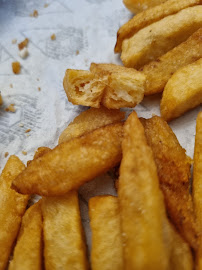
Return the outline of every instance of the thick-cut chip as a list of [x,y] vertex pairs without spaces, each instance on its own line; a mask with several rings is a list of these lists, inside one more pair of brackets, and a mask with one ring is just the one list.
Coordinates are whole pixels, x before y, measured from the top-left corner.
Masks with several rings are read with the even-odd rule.
[[69,101],[76,105],[80,105],[89,106],[93,107],[98,108],[100,107],[100,103],[102,98],[105,87],[106,86],[104,82],[99,78],[95,75],[90,72],[91,71],[79,70],[67,69],[65,75],[63,82],[63,85],[67,96]]
[[144,133],[144,129],[139,120],[135,112],[133,112],[128,118],[124,126],[124,136],[122,144],[123,157],[121,162],[119,184],[118,192],[120,208],[124,253],[124,269],[156,269],[168,269],[169,259],[167,255],[166,244],[164,243],[163,226],[163,217],[165,217],[165,210],[163,202],[163,197],[160,191],[156,167],[153,157],[152,151],[147,144]]
[[170,260],[170,265],[169,269],[176,270],[193,270],[193,261],[192,254],[191,250],[189,246],[179,234],[175,229],[172,224],[168,221],[167,217],[165,217],[164,222],[164,240],[166,244],[167,247]]
[[57,197],[43,198],[42,201],[43,226],[44,234],[44,250],[45,266],[46,270],[69,269],[80,270],[84,269],[88,269],[88,265],[86,253],[86,248],[80,214],[78,198],[77,192],[73,191],[62,197]]
[[89,204],[90,225],[92,232],[92,239],[91,262],[91,266],[93,270],[123,270],[123,258],[122,241],[121,234],[120,219],[118,201],[117,197],[109,196],[98,196],[90,199]]
[[42,221],[41,206],[40,201],[32,206],[28,209],[23,217],[20,231],[18,237],[16,246],[15,246],[13,258],[9,266],[9,270],[42,270]]
[[7,162],[5,167],[0,177],[0,270],[6,269],[9,257],[13,247],[14,242],[17,236],[20,226],[21,220],[26,208],[29,197],[19,194],[10,188],[12,181],[23,171],[25,167],[23,163],[19,159],[19,158],[15,156],[11,156]]
[[195,149],[194,154],[194,160],[193,181],[193,198],[196,218],[199,226],[200,235],[199,238],[199,249],[197,253],[197,270],[201,270],[202,268],[202,113],[201,111],[198,115],[196,125]]
[[167,16],[172,15],[176,13],[185,8],[200,4],[200,0],[169,0],[159,5],[148,9],[135,16],[121,27],[118,31],[117,34],[117,40],[114,51],[117,53],[121,52],[122,48],[122,44],[123,40],[130,38],[140,30],[145,27]]
[[107,125],[122,121],[125,117],[125,113],[118,110],[110,110],[104,107],[102,107],[98,109],[96,108],[91,108],[83,112],[75,118],[61,134],[59,138],[59,144],[63,142],[68,141],[74,138],[79,137],[96,129]]
[[145,95],[149,95],[157,93],[162,92],[166,84],[171,77],[178,69],[190,64],[196,61],[202,57],[202,28],[201,28],[192,35],[184,42],[165,54],[155,61],[153,61],[146,65],[141,69],[146,76],[146,86]]
[[[160,107],[161,111],[161,115],[167,122],[182,115],[187,111],[196,107],[202,103],[202,58],[197,61],[178,70],[170,79],[165,87],[162,98]],[[201,49],[202,51],[202,46]]]
[[105,107],[114,109],[118,109],[124,107],[134,107],[141,102],[144,96],[146,78],[143,74],[136,70],[118,65],[110,64],[98,64],[92,63],[90,69],[92,73],[97,74],[101,78],[107,81],[107,85],[103,94],[102,103]]
[[121,150],[122,132],[122,123],[118,123],[103,127],[81,137],[70,140],[59,145],[54,149],[33,161],[30,164],[12,183],[13,188],[19,192],[25,194],[37,194],[47,196],[55,196],[65,194],[70,190],[79,188],[83,184],[91,180],[97,176],[107,171],[111,168],[115,166],[120,162],[122,154]]
[[[144,95],[146,78],[144,74],[136,70],[123,67],[118,65],[110,64],[97,64],[91,63],[91,72],[87,71],[77,70],[67,70],[64,79],[64,87],[67,95],[69,99],[73,104],[89,106],[99,108],[101,104],[110,109],[118,109],[124,107],[133,107],[142,101]],[[105,87],[98,87],[95,83],[100,82],[98,83]]]
[[189,185],[190,171],[191,159],[185,154],[185,150],[181,147],[174,133],[165,121],[161,117],[155,116],[142,122],[145,128],[145,133],[148,143],[152,149],[157,167],[160,183],[160,187],[163,192],[168,213],[169,216],[179,232],[190,245],[193,249],[197,250],[197,231],[194,217],[192,200],[189,191]]
[[134,13],[138,13],[142,11],[147,9],[148,8],[153,7],[162,3],[166,2],[168,0],[123,0],[123,2],[128,9],[132,12]]
[[132,37],[123,41],[121,58],[123,62],[126,67],[130,67],[139,68],[151,61],[156,59],[186,40],[186,39],[202,26],[202,5],[191,7],[185,9],[181,11],[176,14],[168,16],[142,29]]

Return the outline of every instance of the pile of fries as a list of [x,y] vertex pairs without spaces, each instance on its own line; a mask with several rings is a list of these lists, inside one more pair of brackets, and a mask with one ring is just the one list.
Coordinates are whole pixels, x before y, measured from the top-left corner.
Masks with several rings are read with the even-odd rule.
[[[136,270],[152,269],[157,270],[181,270],[202,269],[202,111],[197,115],[194,160],[187,156],[171,128],[166,122],[179,116],[202,103],[202,85],[200,76],[202,69],[202,7],[199,0],[138,0],[123,1],[131,10],[139,13],[119,29],[115,48],[115,52],[121,52],[121,58],[125,67],[112,64],[91,64],[90,71],[67,69],[64,79],[64,86],[68,99],[74,104],[92,106],[74,119],[61,134],[55,148],[40,147],[26,167],[17,156],[10,156],[0,178],[0,270],[51,269]],[[88,204],[91,229],[92,233],[90,259],[87,254],[86,241],[82,225],[78,195],[78,190],[82,185],[111,170],[116,170],[119,168],[116,181],[117,196],[105,195],[92,197]],[[121,107],[133,107],[142,101],[144,96],[163,91],[161,110],[162,117],[154,116],[149,119],[139,118],[134,110],[127,118]],[[38,202],[29,207],[29,200],[36,194],[42,196]],[[193,164],[193,181],[191,182],[191,164]]]

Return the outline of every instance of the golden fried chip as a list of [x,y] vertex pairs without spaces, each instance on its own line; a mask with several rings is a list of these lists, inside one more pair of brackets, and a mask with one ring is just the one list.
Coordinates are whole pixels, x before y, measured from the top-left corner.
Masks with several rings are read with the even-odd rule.
[[47,196],[52,196],[65,194],[72,189],[76,189],[83,184],[91,180],[95,177],[107,171],[119,163],[121,159],[122,124],[121,122],[103,127],[81,137],[70,140],[59,145],[49,152],[37,159],[32,161],[28,167],[14,180],[12,185],[14,189],[24,194],[37,194]]
[[104,107],[100,107],[99,109],[95,108],[91,108],[83,112],[75,118],[61,134],[58,142],[59,144],[63,142],[68,141],[73,138],[79,137],[96,129],[110,124],[122,121],[125,117],[125,113],[118,110],[110,110]]
[[28,200],[28,196],[21,195],[16,192],[10,188],[12,182],[25,168],[24,164],[20,161],[18,157],[14,156],[10,156],[2,173],[0,177],[0,237],[0,270],[6,269],[9,257],[13,247],[14,242],[17,236],[20,226],[21,220],[26,208]]
[[190,194],[189,193],[189,185],[190,171],[191,159],[186,155],[184,150],[179,143],[174,133],[165,121],[160,117],[156,116],[149,119],[142,121],[145,129],[145,133],[148,143],[152,149],[157,167],[160,182],[160,186],[163,193],[168,214],[174,224],[179,232],[190,245],[193,249],[197,250],[197,233],[193,210],[193,206]]
[[90,199],[89,204],[89,208],[90,224],[92,232],[92,238],[91,261],[91,266],[93,270],[106,270],[110,269],[117,270],[123,270],[123,256],[122,243],[120,223],[120,219],[118,201],[117,197],[111,196],[98,196]]
[[105,107],[115,109],[126,107],[134,107],[141,102],[144,96],[146,77],[140,72],[134,69],[124,67],[119,65],[111,64],[98,64],[92,63],[90,67],[91,72],[97,75],[105,81],[107,81],[105,90],[102,99],[102,103]]
[[164,240],[166,244],[167,247],[170,260],[170,265],[169,269],[176,270],[180,270],[178,269],[185,270],[193,270],[193,261],[192,254],[191,250],[189,246],[179,234],[175,229],[173,225],[168,221],[167,216],[164,220]]
[[104,81],[100,79],[95,75],[90,72],[91,71],[79,70],[67,69],[65,75],[63,82],[64,89],[66,93],[68,100],[74,104],[77,105],[91,106],[92,107],[99,108],[103,93],[106,85],[102,82]]
[[158,5],[154,7],[148,9],[135,16],[121,27],[118,31],[117,34],[117,41],[114,49],[115,53],[117,53],[121,52],[122,48],[122,44],[123,40],[130,38],[140,30],[145,27],[163,18],[176,13],[185,8],[200,4],[200,0],[169,0],[164,3]]
[[167,248],[164,242],[163,227],[163,214],[165,218],[165,208],[163,202],[163,197],[160,191],[156,167],[153,157],[152,151],[147,144],[144,133],[144,129],[137,117],[136,113],[134,111],[128,118],[124,126],[124,136],[122,144],[123,157],[121,162],[118,195],[119,200],[124,252],[124,269],[128,270],[129,269],[168,269],[169,259],[167,255]]
[[200,234],[199,239],[199,249],[197,253],[197,270],[198,270],[202,269],[202,113],[201,111],[198,115],[196,125],[195,149],[194,154],[194,160],[193,181],[193,197],[195,212],[196,217],[199,227]]
[[186,40],[186,39],[202,26],[202,5],[191,7],[185,9],[181,11],[176,14],[168,16],[142,29],[132,37],[123,41],[121,58],[123,62],[126,67],[130,67],[139,68],[151,61],[156,59]]
[[[196,107],[202,103],[202,81],[201,77],[202,73],[202,58],[197,61],[178,70],[170,79],[166,85],[163,94],[160,107],[161,111],[161,115],[167,122],[182,115],[187,111]],[[201,49],[202,51],[202,46]]]
[[171,77],[178,69],[190,64],[196,61],[202,57],[202,28],[201,28],[193,34],[184,42],[165,54],[155,61],[153,61],[146,65],[141,69],[146,76],[146,86],[145,95],[149,95],[157,93],[162,92],[166,84]]
[[25,213],[23,217],[20,231],[18,237],[16,246],[15,246],[13,258],[9,266],[9,270],[41,270],[42,268],[42,221],[41,206],[40,201],[30,207]]
[[77,270],[88,269],[88,265],[86,253],[86,249],[81,221],[78,198],[77,192],[71,192],[66,195],[61,197],[57,197],[43,198],[42,201],[43,226],[44,234],[44,250],[45,266],[46,270],[63,269],[73,269]]
[[138,13],[142,11],[147,9],[148,8],[153,7],[162,3],[166,2],[168,0],[123,0],[123,2],[128,9],[132,12],[134,13]]

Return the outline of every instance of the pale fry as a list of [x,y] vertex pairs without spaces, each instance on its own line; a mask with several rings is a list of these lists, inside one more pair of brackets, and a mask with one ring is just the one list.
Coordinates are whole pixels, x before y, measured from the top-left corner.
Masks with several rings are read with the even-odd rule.
[[194,264],[190,247],[178,233],[173,226],[169,221],[168,222],[167,216],[164,221],[164,237],[167,247],[170,260],[170,265],[169,269],[174,270],[193,270],[193,266]]
[[202,5],[191,7],[185,9],[181,11],[176,14],[168,16],[142,29],[132,37],[123,41],[121,58],[123,62],[126,67],[130,67],[139,68],[151,61],[156,60],[156,59],[186,40],[186,39],[202,26]]
[[105,107],[115,109],[126,107],[134,107],[141,102],[144,96],[146,78],[144,74],[134,69],[130,68],[126,68],[122,66],[113,64],[98,64],[92,63],[90,67],[91,72],[97,75],[107,81],[107,83],[102,99],[102,103]]
[[153,61],[143,67],[141,70],[147,77],[146,84],[145,95],[149,95],[157,93],[162,92],[166,84],[171,77],[178,69],[190,64],[196,61],[202,57],[202,28],[200,28],[185,41],[170,51],[165,54],[155,61]]
[[163,234],[163,217],[165,217],[165,210],[163,202],[163,198],[159,186],[157,172],[155,163],[154,163],[152,151],[147,144],[144,133],[144,129],[139,120],[135,112],[133,112],[128,118],[124,126],[124,136],[122,144],[123,157],[121,162],[118,195],[119,200],[124,251],[124,269],[137,269],[135,270],[144,269],[160,269],[168,269],[168,259],[166,247]]
[[119,163],[121,159],[122,123],[118,123],[103,127],[81,137],[70,140],[59,145],[55,148],[37,159],[32,161],[28,167],[13,181],[12,186],[15,189],[19,192],[25,194],[37,194],[47,196],[52,196],[65,194],[70,190],[79,188],[83,184],[91,180],[95,177],[107,171]]
[[160,117],[156,116],[149,119],[142,121],[145,129],[145,133],[148,143],[152,149],[157,167],[160,184],[161,189],[163,193],[168,214],[174,224],[179,232],[192,248],[196,250],[197,248],[197,230],[194,217],[192,200],[189,191],[189,185],[190,171],[191,159],[186,155],[184,150],[179,143],[174,133],[165,121]]
[[42,221],[41,206],[40,201],[30,207],[25,213],[23,217],[20,231],[18,237],[16,246],[15,246],[13,258],[9,266],[9,270],[38,270],[42,269]]
[[195,213],[199,228],[200,233],[199,238],[199,248],[197,252],[197,270],[201,270],[202,268],[202,113],[201,111],[198,115],[196,123],[196,132],[195,143],[194,160],[193,181],[193,197]]
[[61,197],[57,197],[43,198],[42,201],[43,226],[44,232],[44,250],[45,266],[46,270],[69,269],[80,270],[84,269],[88,269],[88,265],[86,253],[86,249],[81,221],[78,198],[77,192],[71,192],[66,195]]
[[10,188],[12,181],[23,171],[25,167],[23,163],[19,159],[19,158],[15,156],[11,156],[7,162],[5,167],[0,177],[0,237],[0,270],[6,269],[9,257],[12,250],[13,245],[18,233],[20,226],[21,220],[26,208],[28,200],[28,196],[26,196],[19,194]]
[[[161,115],[167,122],[182,115],[187,111],[192,109],[196,107],[202,103],[202,82],[201,78],[202,72],[202,58],[197,61],[178,70],[170,79],[166,85],[163,94],[160,107],[161,111]],[[202,46],[201,49],[202,51]]]
[[125,113],[118,110],[110,110],[104,107],[102,107],[98,109],[94,108],[91,108],[83,112],[75,118],[61,134],[58,141],[59,145],[61,143],[80,136],[90,132],[98,128],[111,124],[122,121],[125,117]]
[[91,260],[91,264],[92,270],[123,270],[123,256],[121,232],[120,223],[120,219],[118,201],[118,197],[108,196],[98,196],[90,199],[89,204],[89,208],[90,224],[92,232],[92,239]]
[[154,7],[148,9],[136,15],[119,29],[117,33],[117,40],[114,51],[117,53],[121,52],[122,48],[122,44],[123,40],[130,38],[140,30],[145,27],[163,18],[176,13],[185,8],[200,4],[200,0],[169,0],[164,3],[158,5]]
[[123,0],[123,1],[125,5],[131,12],[136,13],[142,12],[142,11],[147,9],[148,8],[153,7],[162,3],[166,2],[168,0]]

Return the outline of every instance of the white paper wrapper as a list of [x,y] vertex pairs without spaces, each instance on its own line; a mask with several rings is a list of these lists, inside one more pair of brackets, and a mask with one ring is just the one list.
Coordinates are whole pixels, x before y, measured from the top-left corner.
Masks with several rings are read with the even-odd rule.
[[[39,0],[0,0],[0,89],[5,103],[0,108],[0,171],[3,168],[8,158],[3,157],[6,152],[17,155],[24,162],[32,158],[36,149],[41,146],[54,147],[57,143],[59,135],[63,130],[85,107],[72,105],[67,99],[62,84],[66,68],[88,69],[91,62],[104,62],[120,64],[119,56],[115,55],[113,51],[116,39],[116,33],[120,26],[133,15],[124,7],[121,0],[68,0],[48,1],[49,6],[44,8],[45,1]],[[106,175],[83,186],[80,190],[80,198],[82,213],[82,218],[87,235],[88,244],[90,248],[90,234],[87,202],[90,197],[100,194],[115,194],[113,181]],[[170,124],[183,147],[187,150],[188,155],[193,156],[196,117],[201,108],[200,106]],[[160,95],[147,98],[135,108],[139,116],[148,118],[155,114],[159,114],[159,107]],[[29,40],[28,50],[30,55],[25,59],[19,57],[17,44],[12,44],[12,39],[17,39],[17,43],[21,42],[26,36]],[[17,60],[21,63],[22,69],[20,75],[13,75],[11,63]],[[5,108],[14,102],[16,109],[16,113],[6,112]],[[39,14],[37,18],[29,16],[35,8]],[[51,34],[56,34],[56,40],[51,40]],[[27,156],[23,155],[21,151],[27,151]],[[28,133],[24,133],[28,129],[32,130]],[[42,91],[37,91],[39,86]]]

